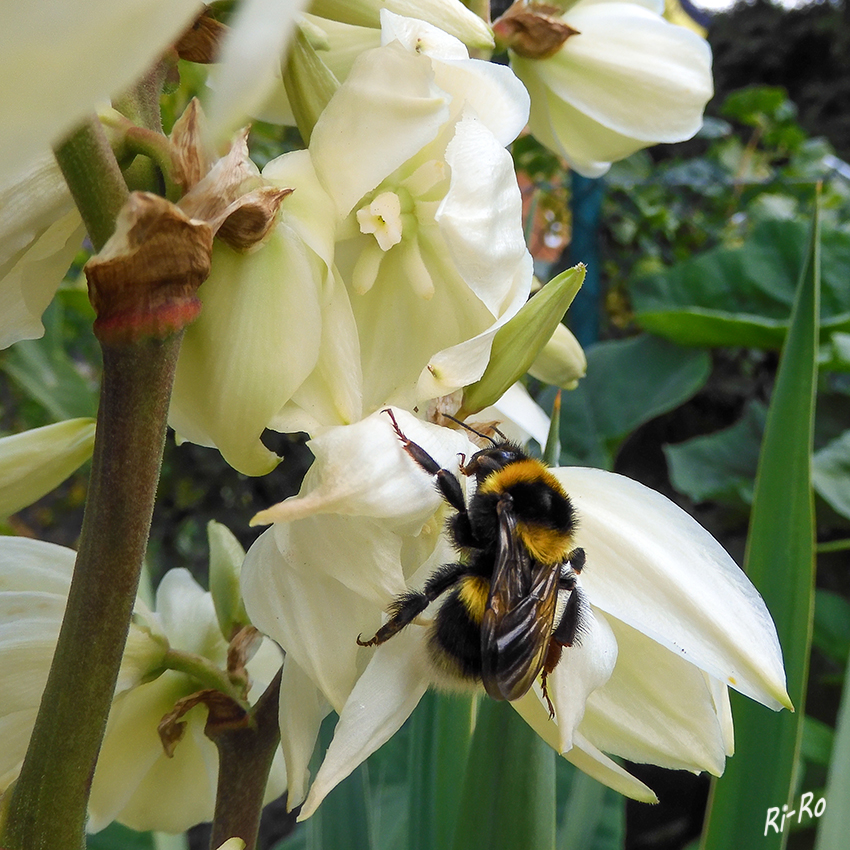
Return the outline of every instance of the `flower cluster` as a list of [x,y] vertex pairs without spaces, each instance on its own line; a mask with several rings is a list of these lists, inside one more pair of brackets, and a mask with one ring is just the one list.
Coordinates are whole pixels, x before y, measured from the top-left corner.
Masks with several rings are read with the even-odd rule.
[[[157,590],[155,611],[137,599],[105,737],[92,783],[88,829],[94,833],[116,820],[134,829],[179,832],[212,816],[218,773],[218,758],[215,746],[204,734],[206,712],[198,705],[181,718],[186,725],[181,739],[168,755],[158,732],[160,721],[173,710],[176,702],[200,690],[197,674],[176,669],[168,654],[192,661],[199,657],[224,670],[229,647],[220,630],[210,593],[203,591],[185,569],[169,570]],[[33,725],[64,612],[76,553],[64,547],[25,538],[0,537],[0,656],[2,660],[3,704],[2,732],[4,745],[0,753],[0,791],[4,791],[17,775]],[[265,639],[247,665],[252,703],[275,676],[281,660],[279,649]],[[269,781],[267,801],[278,797],[287,787],[283,756],[277,755]]]
[[[698,130],[711,91],[710,53],[704,39],[664,21],[654,0],[582,0],[553,7],[519,1],[491,28],[457,0],[249,1],[241,5],[215,58],[206,129],[196,103],[175,126],[160,163],[172,196],[132,195],[113,238],[87,269],[136,255],[137,210],[152,207],[209,236],[199,318],[184,332],[168,420],[179,438],[218,449],[230,465],[249,476],[269,473],[280,460],[259,439],[265,429],[309,432],[315,460],[298,495],[258,514],[256,524],[271,524],[246,555],[240,586],[250,620],[285,651],[280,707],[282,751],[273,768],[267,796],[283,793],[307,818],[340,780],[393,735],[437,678],[425,648],[433,609],[376,649],[361,646],[357,636],[378,631],[392,601],[458,557],[444,528],[448,507],[381,411],[390,405],[401,432],[456,476],[478,448],[459,430],[438,426],[442,413],[513,419],[518,432],[544,442],[549,421],[519,386],[503,391],[529,367],[541,379],[574,388],[586,365],[578,344],[559,322],[568,301],[532,295],[533,265],[523,237],[521,197],[508,147],[526,128],[581,175],[596,176],[641,147],[688,138]],[[672,502],[632,481],[598,469],[554,469],[581,519],[575,538],[589,565],[576,582],[588,604],[581,637],[549,675],[547,698],[538,683],[513,706],[542,737],[578,767],[623,793],[646,802],[655,795],[609,756],[719,774],[733,746],[729,686],[775,709],[789,705],[776,631],[759,595],[715,540]],[[180,667],[175,651],[228,671],[228,648],[211,601],[184,570],[171,570],[159,586],[155,613],[138,603],[92,792],[90,826],[97,830],[115,818],[137,829],[179,830],[211,814],[218,760],[195,707],[173,759],[163,753],[156,727],[180,699],[196,692],[204,673]],[[131,32],[136,49],[117,77],[74,79],[69,107],[26,125],[40,154],[0,172],[0,345],[40,335],[40,317],[82,239],[81,222],[54,162],[44,154],[103,93],[124,85],[184,29],[195,4],[148,2],[147,30]],[[0,656],[14,652],[18,664],[3,665],[4,738],[14,733],[15,747],[2,749],[0,783],[7,786],[19,770],[67,595],[73,552],[39,542],[0,539]],[[307,145],[258,167],[250,160],[246,132],[231,134],[250,116],[296,125]],[[22,442],[0,444],[12,470],[0,490],[9,511],[21,505],[8,495],[29,473],[28,501],[56,483],[36,462],[45,435],[33,433]],[[52,452],[65,473],[83,460],[91,443],[91,422],[68,423]],[[249,665],[252,702],[280,665],[280,653],[267,639]],[[335,736],[316,777],[307,772],[321,721],[332,709],[339,715]],[[510,66],[469,57],[494,48],[507,50]],[[117,150],[132,134],[114,132],[124,119],[103,114]],[[116,75],[117,44],[92,70]],[[102,17],[110,4],[94,3],[86,12]]]

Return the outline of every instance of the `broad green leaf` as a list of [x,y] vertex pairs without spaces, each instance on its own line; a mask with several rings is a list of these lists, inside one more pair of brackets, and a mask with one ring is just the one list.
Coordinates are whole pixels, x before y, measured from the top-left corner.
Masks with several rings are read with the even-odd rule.
[[801,757],[809,762],[825,766],[829,764],[834,742],[834,731],[829,725],[810,716],[806,715],[803,721],[803,732],[801,746]]
[[458,850],[555,850],[555,753],[519,716],[507,702],[481,699],[462,792],[459,818],[453,846]]
[[[710,358],[706,352],[683,348],[653,336],[644,335],[627,340],[598,343],[587,350],[587,375],[575,390],[562,394],[561,427],[561,465],[579,464],[611,469],[616,453],[625,437],[642,424],[680,405],[700,389],[710,374]],[[552,392],[544,393],[541,402],[546,408],[551,405]]]
[[671,482],[676,490],[686,495],[695,502],[711,500],[738,507],[751,504],[753,496],[753,482],[757,466],[767,409],[759,402],[752,402],[739,421],[729,428],[672,445],[664,446]]
[[[631,293],[637,322],[645,329],[681,344],[696,346],[742,346],[770,349],[780,348],[786,334],[799,271],[803,267],[807,248],[807,228],[801,221],[769,220],[758,224],[744,244],[734,248],[719,247],[660,273],[638,279],[632,284]],[[819,312],[821,329],[825,332],[850,331],[850,289],[847,284],[847,270],[850,266],[850,233],[832,228],[822,233],[822,299]]]
[[844,686],[836,727],[832,756],[824,796],[827,802],[826,809],[819,822],[815,850],[845,850],[850,832],[850,807],[847,803],[850,798],[850,661],[845,673]]
[[97,834],[87,836],[86,844],[87,850],[155,850],[155,845],[152,833],[139,833],[115,822]]
[[59,420],[95,416],[97,411],[97,395],[91,383],[82,375],[66,352],[51,347],[43,340],[28,340],[19,342],[9,349],[2,361],[2,368],[7,374],[27,395],[46,409],[52,418]]
[[839,663],[844,664],[850,655],[850,604],[842,595],[823,589],[817,589],[815,599],[815,611],[812,643],[826,656]]
[[813,474],[817,491],[835,511],[845,517],[850,518],[850,429],[818,451],[813,458]]
[[732,847],[784,848],[788,833],[770,831],[764,835],[767,809],[788,803],[791,809],[801,743],[811,638],[814,594],[814,511],[811,480],[811,469],[819,305],[819,230],[816,210],[810,246],[801,277],[768,414],[757,477],[745,563],[747,574],[762,594],[774,618],[784,654],[789,694],[797,712],[773,712],[736,694],[731,695],[736,728],[736,753],[728,762],[724,776],[714,782],[702,846],[704,850],[725,850]]

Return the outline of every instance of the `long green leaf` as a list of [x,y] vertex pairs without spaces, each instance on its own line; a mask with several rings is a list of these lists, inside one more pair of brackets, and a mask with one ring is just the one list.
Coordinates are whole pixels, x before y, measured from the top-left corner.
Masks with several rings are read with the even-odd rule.
[[724,776],[714,784],[706,829],[703,836],[702,850],[757,847],[764,850],[784,848],[789,830],[779,831],[768,825],[768,811],[787,805],[794,810],[795,772],[801,742],[813,614],[814,584],[814,514],[811,484],[811,466],[819,305],[819,225],[816,211],[810,247],[800,281],[768,416],[759,464],[746,557],[746,572],[762,593],[775,621],[784,653],[789,693],[797,713],[774,713],[735,694],[732,701],[736,727],[736,754],[730,759]]
[[409,761],[411,776],[409,799],[409,850],[428,850],[450,846],[455,827],[462,790],[463,777],[471,741],[474,703],[472,697],[467,695],[444,694],[428,691],[411,717]]
[[838,717],[830,767],[824,797],[826,801],[826,809],[819,823],[815,850],[844,850],[850,830],[850,806],[846,805],[850,797],[850,662],[846,669],[841,704]]
[[519,716],[508,703],[483,699],[480,704],[468,762],[456,834],[453,847],[458,850],[554,850],[556,814],[555,797],[555,753]]

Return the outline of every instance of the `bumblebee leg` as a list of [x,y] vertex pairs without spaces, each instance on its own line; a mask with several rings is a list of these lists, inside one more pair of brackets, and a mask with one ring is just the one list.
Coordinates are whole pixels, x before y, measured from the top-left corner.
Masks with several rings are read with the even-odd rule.
[[586,564],[586,554],[583,548],[576,548],[569,554],[568,561],[569,565],[575,573],[580,574],[585,566]]
[[401,430],[391,409],[386,409],[382,411],[388,414],[392,422],[393,427],[405,450],[416,463],[425,471],[437,479],[437,487],[444,499],[459,513],[466,514],[466,506],[461,485],[457,477],[447,470],[443,468],[420,446],[410,440]]
[[542,694],[548,706],[550,719],[555,718],[555,712],[553,704],[549,696],[548,689],[548,676],[555,668],[560,660],[562,654],[563,644],[553,636],[549,644],[541,675],[541,680]]
[[356,643],[361,646],[374,646],[382,644],[412,622],[419,615],[435,600],[469,571],[466,565],[456,563],[443,566],[430,577],[421,592],[413,591],[402,594],[394,600],[389,609],[390,618],[369,641],[363,641],[359,635]]
[[575,582],[575,578],[561,579],[565,583],[571,582],[572,586],[565,588],[571,591],[562,616],[552,635],[552,641],[568,647],[577,643],[582,629],[582,592]]

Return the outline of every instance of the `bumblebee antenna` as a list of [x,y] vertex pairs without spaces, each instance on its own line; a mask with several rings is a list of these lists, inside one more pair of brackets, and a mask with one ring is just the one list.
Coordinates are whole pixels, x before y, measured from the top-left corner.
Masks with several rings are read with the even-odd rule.
[[[486,440],[489,440],[494,446],[498,445],[497,441],[490,436],[482,433],[451,415],[447,414],[442,414],[442,416],[454,422],[466,430]],[[506,437],[498,428],[494,428],[495,432],[505,441],[507,441]]]

